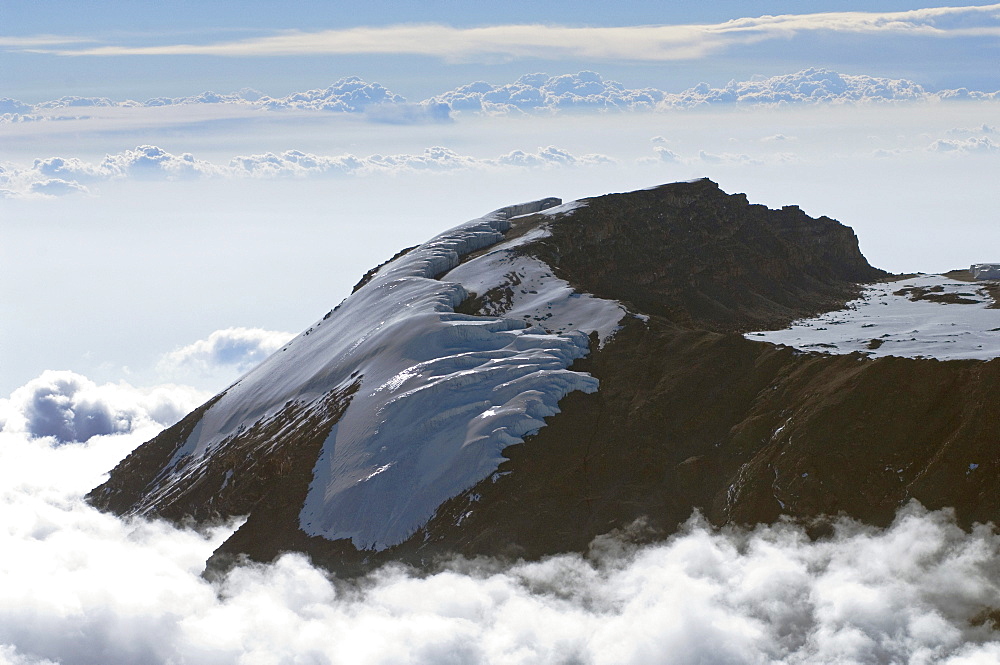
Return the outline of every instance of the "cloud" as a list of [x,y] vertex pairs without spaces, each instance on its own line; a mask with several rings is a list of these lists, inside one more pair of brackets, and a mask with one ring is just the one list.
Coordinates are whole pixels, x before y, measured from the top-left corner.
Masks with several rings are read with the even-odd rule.
[[496,158],[495,163],[507,166],[534,167],[611,164],[618,163],[614,158],[599,154],[587,154],[577,157],[565,150],[550,145],[544,148],[539,148],[535,153],[527,153],[520,150],[516,150]]
[[478,158],[460,154],[448,148],[438,146],[429,148],[418,154],[372,155],[365,157],[350,155],[332,156],[319,156],[299,151],[287,151],[278,155],[271,153],[236,157],[229,163],[233,174],[246,177],[296,177],[318,175],[360,175],[376,173],[395,173],[421,171],[485,170],[509,167],[525,168],[586,166],[617,163],[613,158],[598,154],[574,155],[563,149],[554,146],[540,147],[534,153],[516,150],[494,158]]
[[711,164],[733,164],[760,165],[764,162],[743,153],[712,153],[702,150],[698,153],[698,160]]
[[168,97],[159,97],[147,100],[141,105],[148,107],[179,105],[208,104],[251,104],[257,102],[266,97],[263,93],[251,88],[244,88],[235,93],[221,94],[209,91],[204,92],[197,95],[172,98]]
[[143,179],[187,179],[219,175],[222,171],[204,160],[197,160],[189,153],[173,155],[156,146],[146,145],[105,157],[97,169],[111,177],[133,177]]
[[471,111],[489,114],[504,114],[517,111],[526,112],[569,110],[652,110],[667,94],[654,88],[628,89],[619,82],[606,80],[598,72],[584,71],[578,73],[552,76],[542,73],[527,74],[508,84],[494,85],[481,81],[462,86],[430,98],[434,101],[446,103],[455,111]]
[[[264,110],[281,111],[294,109],[350,113],[366,112],[408,114],[415,117],[423,113],[426,121],[439,120],[442,110],[422,104],[408,105],[404,97],[394,93],[378,83],[367,82],[356,76],[342,78],[326,88],[295,92],[283,97],[273,97],[251,88],[245,88],[233,93],[219,93],[208,91],[192,96],[172,97],[156,97],[141,102],[133,100],[118,101],[104,97],[65,96],[31,106],[12,99],[0,98],[0,114],[22,114],[72,108],[151,108],[169,106],[187,106],[207,104],[221,104],[245,106]],[[48,119],[65,119],[60,116],[43,115],[34,117]],[[402,107],[391,112],[390,107]]]
[[[98,437],[87,444],[52,446],[47,441],[4,432],[0,434],[0,543],[4,554],[0,568],[0,663],[61,663],[65,665],[89,663],[169,663],[170,643],[181,637],[177,628],[190,608],[213,604],[213,589],[196,577],[206,557],[233,528],[199,534],[155,522],[123,521],[90,508],[81,499],[82,493],[101,481],[102,474],[145,437],[137,434]],[[193,644],[191,654],[197,658],[197,646]]]
[[90,192],[86,187],[74,181],[68,181],[56,178],[51,179],[39,180],[31,183],[29,189],[29,193],[46,197],[53,197],[64,196],[70,194],[86,194]]
[[787,142],[798,141],[797,137],[793,136],[788,136],[779,132],[778,134],[770,135],[762,138],[760,142]]
[[[117,518],[93,509],[81,500],[125,454],[163,428],[159,421],[139,427],[74,443],[9,426],[0,431],[0,645],[0,663],[86,665],[259,662],[398,663],[670,663],[681,655],[691,662],[931,662],[956,664],[995,661],[1000,655],[1000,576],[1000,534],[990,525],[962,531],[949,510],[929,512],[914,502],[902,509],[891,526],[880,530],[845,519],[833,520],[831,535],[815,540],[793,523],[715,530],[696,515],[667,541],[639,545],[643,524],[596,538],[586,555],[565,554],[534,562],[456,558],[424,573],[389,565],[356,582],[334,578],[299,554],[287,554],[270,564],[244,564],[211,583],[199,575],[208,556],[239,526],[239,521],[196,532],[157,521]],[[123,403],[151,397],[123,384],[100,386],[70,372],[47,372],[0,403],[6,415],[13,403],[27,422],[36,406],[43,422],[65,425],[68,410],[95,413],[98,401],[121,413]],[[168,410],[176,414],[175,386],[161,393]]]
[[86,377],[70,371],[47,370],[42,375],[13,391],[8,399],[0,399],[0,432],[21,433],[33,437],[50,437],[59,444],[88,441],[98,436],[126,434],[172,424],[207,398],[208,394],[186,386],[164,385],[149,389],[140,389],[124,383],[98,385]]
[[920,85],[906,79],[891,79],[859,75],[846,75],[822,68],[810,68],[791,74],[755,79],[748,81],[730,81],[724,88],[712,88],[707,83],[702,83],[678,94],[667,96],[659,106],[661,110],[668,108],[689,108],[709,105],[776,106],[787,104],[860,103],[915,101],[938,99],[938,94],[926,92]]
[[879,159],[896,158],[905,155],[911,154],[913,150],[902,148],[887,149],[879,148],[871,152],[872,156]]
[[821,68],[809,68],[793,73],[769,77],[756,77],[748,81],[732,81],[719,89],[702,82],[679,93],[649,87],[632,89],[590,70],[553,76],[543,73],[525,74],[511,83],[493,84],[483,81],[465,84],[413,104],[379,84],[355,76],[345,77],[325,89],[313,89],[276,98],[249,88],[226,94],[208,92],[186,97],[158,97],[141,102],[132,100],[116,101],[108,98],[66,96],[31,106],[9,98],[0,98],[0,123],[79,120],[88,116],[55,115],[52,111],[69,109],[138,108],[204,105],[232,105],[263,111],[286,111],[291,110],[357,114],[375,123],[412,124],[451,122],[453,113],[486,115],[579,113],[588,112],[661,112],[715,106],[775,107],[791,104],[864,104],[971,100],[988,101],[1000,99],[1000,92],[971,91],[965,88],[930,92],[911,80],[844,74]]
[[123,102],[118,102],[109,98],[99,97],[64,96],[58,99],[47,101],[36,105],[36,109],[105,107],[115,107],[122,106],[124,107],[137,106],[138,103],[130,100]]
[[292,108],[331,111],[358,112],[375,105],[404,103],[406,99],[393,93],[377,83],[368,83],[357,77],[353,76],[341,79],[326,89],[318,89],[295,93],[283,98],[274,98],[263,96],[255,102],[266,109],[285,109]]
[[94,43],[97,40],[72,36],[46,35],[36,35],[34,36],[0,36],[0,47],[10,47],[19,48],[57,45]]
[[517,150],[492,158],[480,158],[461,154],[442,146],[427,147],[421,153],[377,154],[361,157],[350,154],[327,156],[291,150],[278,154],[268,153],[235,156],[227,165],[218,165],[196,158],[190,153],[175,155],[155,146],[146,145],[104,157],[100,163],[93,163],[75,158],[54,157],[34,160],[30,168],[0,167],[0,195],[10,198],[41,196],[59,196],[90,191],[85,184],[113,180],[182,180],[216,178],[273,178],[338,177],[430,171],[487,170],[518,168],[579,167],[618,163],[612,157],[594,153],[578,156],[555,146],[540,147],[534,152]]
[[158,365],[159,371],[172,372],[180,370],[192,370],[204,373],[209,373],[219,369],[234,369],[240,372],[244,372],[255,366],[274,353],[295,336],[291,333],[265,330],[256,328],[233,327],[212,332],[206,339],[199,340],[168,353],[163,357]]
[[33,107],[18,100],[5,97],[0,97],[0,114],[22,114],[32,112]]
[[76,158],[55,157],[35,159],[30,167],[19,169],[14,167],[0,168],[0,191],[7,191],[9,197],[28,198],[35,196],[51,197],[90,192],[86,185],[102,181],[127,179],[144,180],[185,180],[218,177],[230,174],[229,170],[195,158],[189,153],[175,155],[156,146],[145,145],[107,156],[100,163],[92,163]]
[[977,127],[971,127],[953,128],[945,132],[950,135],[954,135],[963,136],[979,134],[995,134],[1000,132],[997,127],[984,123]]
[[632,545],[627,532],[597,538],[588,556],[562,555],[535,562],[455,560],[426,576],[390,565],[357,582],[334,579],[297,554],[286,554],[271,565],[242,565],[212,584],[198,576],[203,562],[236,525],[198,533],[144,520],[120,520],[92,509],[59,482],[73,469],[91,474],[98,448],[43,448],[40,443],[0,434],[0,549],[0,657],[4,663],[124,664],[264,662],[513,664],[695,662],[927,662],[952,663],[990,662],[1000,656],[1000,633],[993,622],[1000,598],[1000,539],[991,527],[962,532],[947,511],[928,512],[913,504],[903,510],[890,528],[881,531],[841,519],[831,537],[811,541],[799,527],[787,525],[717,531],[696,517],[667,542],[642,546]]
[[681,157],[677,153],[662,145],[656,145],[653,149],[658,157],[658,161],[670,163],[679,162],[681,161]]
[[996,143],[986,136],[981,137],[974,137],[966,139],[937,139],[926,149],[931,152],[948,153],[994,154],[1000,151],[1000,144]]
[[964,87],[952,90],[944,90],[939,93],[940,100],[951,101],[959,100],[963,101],[972,100],[991,101],[1000,100],[1000,91],[988,92],[970,90]]
[[315,55],[382,54],[424,55],[450,60],[515,59],[523,58],[660,61],[700,59],[739,45],[789,38],[798,34],[822,33],[883,38],[890,35],[941,38],[1000,36],[1000,4],[972,7],[939,7],[897,12],[832,12],[743,18],[715,24],[689,25],[653,25],[614,27],[574,27],[555,25],[497,25],[462,29],[438,24],[415,24],[316,31],[285,30],[265,37],[201,44],[167,44],[151,46],[110,45],[62,48],[31,48],[35,51],[70,56],[174,55],[208,55],[232,57]]
[[811,68],[790,74],[743,81],[731,81],[724,87],[714,89],[705,82],[676,94],[652,88],[630,89],[618,82],[604,79],[599,73],[589,71],[552,77],[541,73],[524,75],[511,84],[495,85],[480,81],[434,96],[432,100],[449,104],[454,111],[493,115],[517,112],[534,113],[552,113],[569,110],[662,111],[703,107],[715,105],[774,106],[789,104],[829,104],[926,101],[940,98],[940,93],[929,93],[913,81],[857,75],[843,75],[827,69]]
[[122,178],[178,180],[223,175],[223,170],[205,161],[195,159],[189,152],[178,155],[172,154],[156,146],[143,145],[132,149],[106,156],[101,162],[94,164],[75,158],[54,157],[34,160],[31,168],[27,170],[26,175],[36,175],[43,178],[55,178],[87,182]]
[[236,105],[271,111],[306,110],[346,113],[367,113],[374,121],[410,123],[448,120],[448,109],[431,102],[408,104],[405,98],[374,82],[367,82],[357,76],[343,77],[326,88],[295,92],[283,97],[272,97],[251,88],[245,88],[233,93],[219,93],[208,91],[192,96],[170,97],[157,97],[142,101],[129,100],[119,101],[104,97],[63,96],[57,99],[45,101],[32,106],[11,98],[0,98],[0,118],[7,122],[68,119],[62,116],[42,115],[26,115],[32,112],[43,112],[57,109],[100,108],[152,108],[168,106],[188,106],[208,104]]

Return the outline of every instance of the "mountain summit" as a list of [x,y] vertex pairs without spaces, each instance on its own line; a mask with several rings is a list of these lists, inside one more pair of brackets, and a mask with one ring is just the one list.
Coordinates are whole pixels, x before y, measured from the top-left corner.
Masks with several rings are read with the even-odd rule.
[[642,522],[648,537],[667,535],[699,507],[714,523],[771,521],[784,514],[804,519],[843,512],[877,524],[889,521],[900,504],[914,497],[933,507],[955,506],[966,521],[1000,515],[994,483],[1000,422],[988,401],[1000,364],[978,360],[941,361],[861,353],[819,354],[755,340],[750,331],[783,329],[793,321],[841,309],[868,284],[888,277],[865,261],[853,232],[833,219],[812,219],[793,205],[774,211],[700,180],[567,203],[552,198],[503,208],[406,250],[369,273],[341,304],[236,383],[129,455],[88,498],[95,506],[118,513],[206,523],[245,514],[246,522],[214,555],[209,567],[224,567],[241,555],[265,562],[288,550],[304,551],[328,568],[351,575],[390,559],[425,564],[447,554],[535,557],[562,551],[583,551],[596,536]]

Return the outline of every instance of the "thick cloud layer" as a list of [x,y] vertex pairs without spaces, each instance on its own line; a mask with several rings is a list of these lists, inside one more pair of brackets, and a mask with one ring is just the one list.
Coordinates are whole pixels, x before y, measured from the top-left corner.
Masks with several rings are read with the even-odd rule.
[[[732,81],[722,88],[713,88],[704,82],[677,94],[651,88],[629,89],[620,83],[603,79],[598,73],[585,71],[574,75],[549,76],[545,74],[528,74],[509,84],[495,86],[482,81],[462,86],[433,98],[447,103],[456,111],[473,111],[493,114],[592,109],[632,111],[681,109],[717,105],[768,106],[792,104],[899,102],[938,99],[940,95],[930,93],[914,82],[859,75],[842,75],[830,70],[813,68],[786,75],[743,81]],[[988,93],[968,93],[965,97],[983,98]],[[959,96],[957,91],[949,91],[948,99]]]
[[159,364],[162,371],[192,370],[204,373],[209,373],[221,368],[226,369],[232,368],[239,372],[247,371],[278,350],[295,335],[291,333],[265,330],[257,328],[237,327],[214,331],[206,338],[175,350],[165,355]]
[[22,434],[33,437],[51,437],[56,443],[85,442],[101,435],[129,434],[170,425],[204,401],[210,395],[186,386],[165,385],[150,389],[140,389],[124,383],[98,385],[86,377],[73,372],[48,370],[12,393],[8,399],[0,399],[0,432]]
[[680,534],[658,545],[632,546],[629,532],[596,539],[588,556],[563,555],[540,562],[454,561],[425,577],[402,568],[385,568],[356,584],[333,579],[296,554],[285,555],[272,565],[244,565],[212,585],[198,576],[204,561],[233,526],[198,534],[155,522],[123,521],[94,511],[80,500],[80,493],[99,481],[101,464],[109,465],[137,441],[127,435],[102,437],[89,444],[51,447],[43,440],[0,434],[0,609],[0,663],[126,664],[299,662],[360,664],[375,663],[631,664],[674,662],[751,663],[988,663],[1000,656],[1000,635],[995,624],[1000,605],[1000,536],[985,526],[967,534],[955,526],[948,511],[928,513],[915,504],[904,509],[890,529],[880,531],[841,520],[833,537],[811,542],[799,528],[785,525],[719,532],[694,517]]
[[511,84],[494,85],[481,81],[468,84],[435,96],[434,100],[446,103],[455,111],[472,111],[490,114],[505,114],[513,112],[554,112],[561,109],[586,110],[652,110],[668,96],[665,92],[654,88],[628,89],[621,83],[603,79],[600,74],[589,70],[578,73],[555,76],[539,73],[524,75]]
[[719,104],[733,104],[741,106],[835,103],[863,103],[935,100],[937,95],[925,91],[923,87],[910,80],[880,78],[863,75],[842,75],[827,69],[812,68],[792,74],[739,82],[731,80],[724,88],[713,88],[703,83],[665,100],[665,106],[685,108]]
[[[649,533],[642,523],[594,540],[587,555],[565,554],[534,563],[485,559],[443,561],[429,574],[390,565],[359,581],[338,580],[291,553],[268,565],[244,565],[211,583],[200,576],[206,558],[239,524],[220,525],[198,533],[155,521],[123,520],[95,511],[81,499],[132,448],[156,434],[178,409],[177,386],[143,393],[123,384],[100,386],[70,372],[47,372],[0,404],[6,415],[19,414],[21,426],[0,430],[0,639],[0,665],[295,663],[632,664],[675,662],[748,663],[981,663],[1000,659],[1000,536],[991,525],[961,531],[948,510],[929,512],[914,503],[902,509],[893,525],[881,531],[846,520],[834,521],[831,536],[813,540],[793,524],[714,530],[695,514],[677,535],[656,544],[635,544]],[[128,426],[113,426],[83,439],[77,418],[97,414],[119,424],[127,413]]]

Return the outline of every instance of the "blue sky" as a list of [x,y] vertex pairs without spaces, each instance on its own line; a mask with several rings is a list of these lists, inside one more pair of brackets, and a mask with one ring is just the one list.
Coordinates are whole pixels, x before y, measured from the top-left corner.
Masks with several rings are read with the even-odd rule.
[[[963,7],[993,7],[993,11],[965,12],[956,17],[916,17],[917,30],[911,22],[899,29],[862,30],[848,20],[834,20],[834,13],[855,16],[911,12],[941,5],[895,1],[873,2],[639,2],[635,3],[545,2],[466,3],[453,1],[344,3],[340,2],[239,3],[199,2],[133,2],[111,6],[104,2],[30,1],[4,2],[0,44],[0,95],[35,102],[65,94],[144,98],[160,95],[190,95],[209,89],[225,93],[248,85],[274,95],[325,85],[349,74],[380,82],[410,98],[420,98],[477,78],[503,83],[531,70],[555,74],[593,69],[632,86],[652,85],[671,90],[683,89],[703,80],[718,86],[733,78],[788,73],[814,65],[845,72],[914,79],[930,89],[965,87],[998,89],[998,5],[964,2]],[[422,39],[425,47],[442,46],[436,53],[393,49],[398,34],[388,30],[371,38],[383,40],[385,48],[375,53],[369,48],[345,48],[334,54],[306,46],[290,53],[266,55],[260,44],[229,55],[175,54],[74,55],[96,48],[202,47],[269,38],[295,31],[300,37],[361,27],[379,29],[416,24],[445,26],[459,30],[532,24],[564,29],[651,26],[719,26],[727,21],[770,15],[812,16],[811,25],[759,29],[754,33],[763,39],[729,39],[704,51],[644,57],[639,49],[600,54],[573,47],[557,52],[537,48],[468,50],[456,47],[452,52],[432,33]],[[583,40],[609,44],[615,38],[603,34]]]
[[[238,3],[238,11],[232,2],[181,0],[161,2],[139,0],[112,7],[102,0],[13,0],[5,3],[5,14],[9,17],[11,34],[24,35],[51,33],[85,35],[144,30],[154,32],[191,31],[222,29],[270,29],[281,28],[317,29],[413,22],[440,22],[458,26],[475,26],[496,23],[556,23],[570,25],[617,25],[716,22],[738,17],[813,12],[867,11],[872,12],[901,11],[940,5],[904,0],[876,0],[865,2],[838,0],[804,3],[794,0],[716,0],[710,3],[694,3],[683,0],[641,1],[612,5],[594,0],[511,0],[495,3],[471,3],[464,0],[374,0],[364,3],[322,0],[281,3],[255,0]],[[985,5],[990,3],[966,2],[963,6]]]

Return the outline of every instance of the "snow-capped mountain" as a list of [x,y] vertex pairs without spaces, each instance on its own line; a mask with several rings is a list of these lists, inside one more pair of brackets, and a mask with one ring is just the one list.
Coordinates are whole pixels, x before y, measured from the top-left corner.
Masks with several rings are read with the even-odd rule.
[[908,499],[958,507],[962,520],[988,519],[1000,510],[991,479],[999,458],[990,445],[1000,426],[989,401],[1000,363],[971,360],[943,362],[878,354],[879,344],[839,355],[811,353],[762,341],[752,331],[782,329],[797,320],[841,309],[862,293],[859,285],[887,277],[864,260],[852,230],[828,218],[811,219],[794,205],[772,211],[702,180],[567,203],[551,198],[500,209],[405,250],[365,276],[350,297],[231,387],[131,454],[88,499],[113,512],[205,522],[246,514],[247,520],[209,562],[216,568],[241,555],[268,561],[287,549],[303,551],[330,568],[351,573],[393,558],[420,564],[449,553],[530,556],[584,549],[597,535],[643,522],[645,538],[671,532],[698,507],[717,523],[772,520],[783,514],[804,518],[843,511],[873,522],[885,521]]

